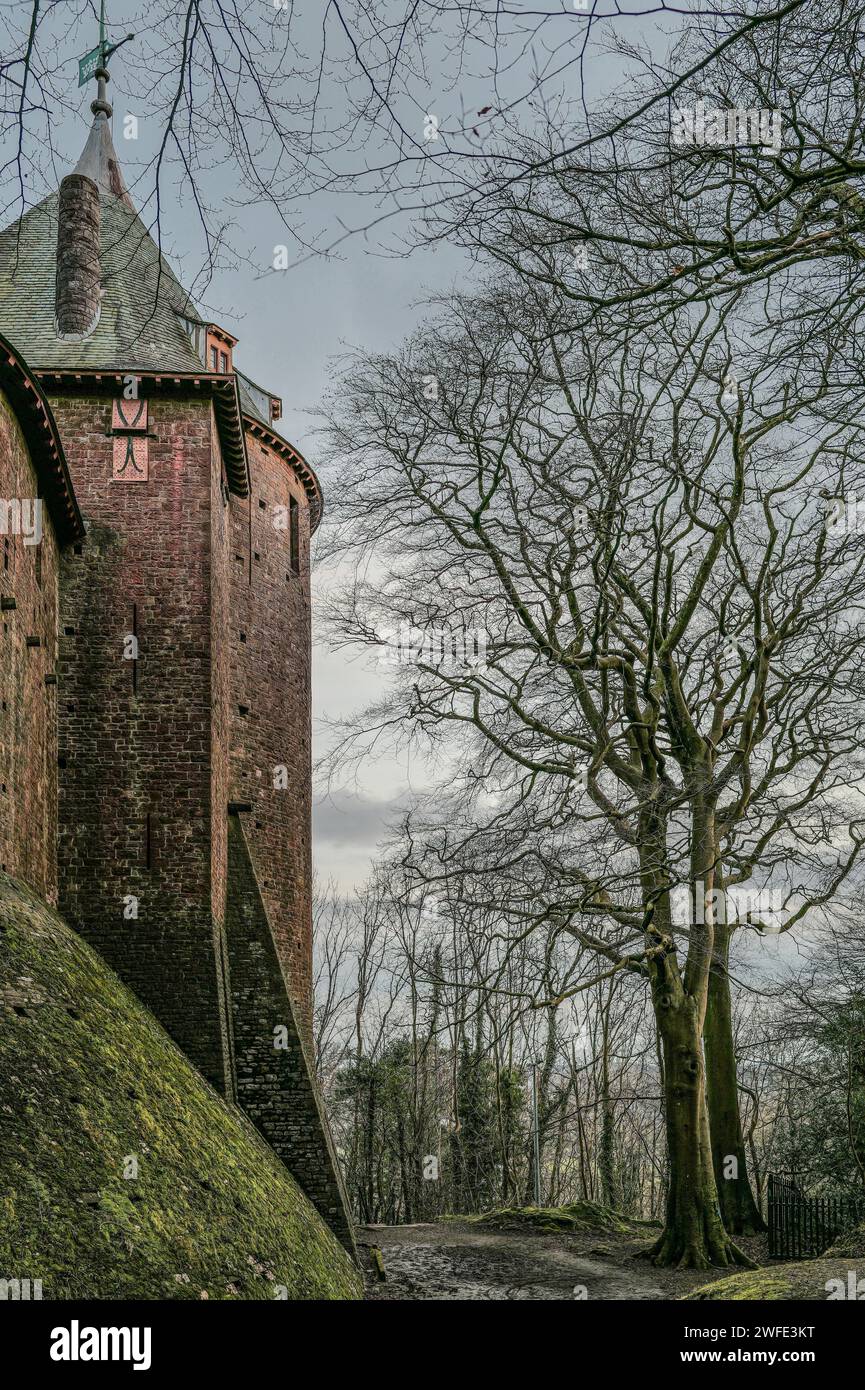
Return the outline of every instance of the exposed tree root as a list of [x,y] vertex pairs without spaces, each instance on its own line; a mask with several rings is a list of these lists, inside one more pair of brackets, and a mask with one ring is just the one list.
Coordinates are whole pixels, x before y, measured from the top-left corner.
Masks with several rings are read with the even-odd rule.
[[639,1253],[657,1267],[674,1267],[680,1269],[708,1269],[714,1267],[724,1268],[733,1266],[754,1269],[759,1267],[729,1238],[701,1241],[692,1239],[684,1241],[673,1232],[665,1231],[654,1245]]

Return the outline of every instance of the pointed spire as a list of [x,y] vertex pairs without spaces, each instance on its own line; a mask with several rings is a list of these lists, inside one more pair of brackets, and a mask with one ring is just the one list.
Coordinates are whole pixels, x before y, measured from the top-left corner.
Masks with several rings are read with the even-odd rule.
[[90,105],[94,119],[83,152],[73,172],[90,178],[102,192],[118,197],[134,212],[134,205],[125,185],[118,157],[113,144],[110,123],[113,110],[107,96],[107,85],[110,79],[106,61],[121,45],[135,37],[131,34],[116,44],[108,46],[105,36],[104,4],[102,0],[100,15],[99,65],[94,74],[97,81],[97,97]]
[[110,105],[106,102],[107,112],[98,99],[92,103],[94,120],[81,156],[74,171],[93,180],[102,192],[118,197],[129,207],[134,210],[134,205],[125,185],[118,157],[114,148],[108,116],[111,111]]

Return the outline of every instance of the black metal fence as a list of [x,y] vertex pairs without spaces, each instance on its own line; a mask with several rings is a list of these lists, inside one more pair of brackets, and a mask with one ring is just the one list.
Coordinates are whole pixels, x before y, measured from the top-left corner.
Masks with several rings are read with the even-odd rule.
[[838,1197],[805,1197],[792,1180],[770,1173],[768,1180],[769,1255],[774,1258],[789,1259],[805,1259],[819,1256],[827,1249],[838,1234],[858,1221],[865,1220],[865,1199]]

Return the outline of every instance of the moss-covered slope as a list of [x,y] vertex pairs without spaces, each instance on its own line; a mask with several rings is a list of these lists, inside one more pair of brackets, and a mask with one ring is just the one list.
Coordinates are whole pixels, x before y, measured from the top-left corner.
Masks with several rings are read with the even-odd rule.
[[38,899],[0,873],[0,1278],[42,1279],[43,1298],[331,1299],[360,1297],[361,1281],[346,1253],[254,1128],[206,1084],[153,1018],[91,949]]
[[541,1230],[590,1231],[625,1234],[641,1229],[645,1236],[645,1228],[658,1226],[655,1222],[639,1220],[625,1216],[599,1203],[585,1200],[554,1208],[521,1207],[497,1209],[474,1215],[454,1217],[457,1221],[500,1227],[535,1227]]
[[751,1271],[744,1271],[697,1288],[683,1297],[692,1300],[725,1301],[820,1301],[856,1298],[856,1282],[865,1272],[861,1265],[857,1272],[849,1259],[825,1258],[813,1260],[774,1264]]

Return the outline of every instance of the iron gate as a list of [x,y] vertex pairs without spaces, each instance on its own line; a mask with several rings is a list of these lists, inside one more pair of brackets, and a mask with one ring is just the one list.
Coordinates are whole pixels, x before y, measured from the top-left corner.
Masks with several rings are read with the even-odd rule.
[[768,1179],[769,1256],[773,1258],[790,1259],[805,1259],[819,1256],[827,1249],[838,1234],[857,1221],[865,1220],[865,1199],[838,1197],[806,1197],[799,1190],[794,1181],[771,1173]]

